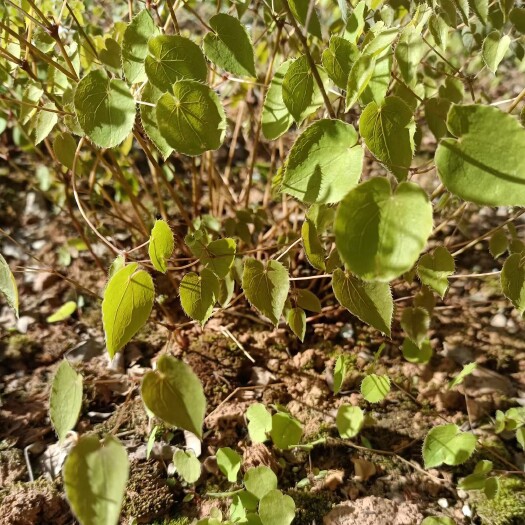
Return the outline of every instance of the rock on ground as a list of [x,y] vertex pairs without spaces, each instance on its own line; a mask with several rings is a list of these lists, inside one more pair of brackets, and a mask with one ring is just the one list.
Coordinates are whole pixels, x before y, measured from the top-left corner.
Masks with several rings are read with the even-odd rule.
[[349,501],[335,507],[323,518],[323,525],[375,525],[385,523],[392,525],[419,525],[423,519],[423,515],[419,512],[418,507],[414,504],[404,502],[400,503],[384,498],[373,496],[370,496],[353,501]]

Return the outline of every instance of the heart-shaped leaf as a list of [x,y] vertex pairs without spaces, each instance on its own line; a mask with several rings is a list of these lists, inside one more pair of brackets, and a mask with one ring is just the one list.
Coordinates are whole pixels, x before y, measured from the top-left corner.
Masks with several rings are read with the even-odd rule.
[[293,118],[283,100],[282,86],[285,75],[293,60],[287,60],[281,64],[275,73],[270,84],[264,101],[262,117],[262,131],[264,136],[269,140],[275,140],[285,133],[289,129],[293,122]]
[[201,474],[201,464],[195,455],[193,450],[184,451],[182,450],[177,450],[174,454],[173,459],[173,463],[176,470],[180,477],[186,482],[191,484],[196,482],[199,478]]
[[156,221],[151,231],[148,249],[149,256],[154,268],[163,273],[166,273],[168,262],[174,251],[174,236],[168,223],[163,220],[156,220]]
[[236,243],[234,239],[230,238],[223,238],[210,242],[204,249],[200,258],[202,263],[216,274],[219,278],[224,279],[229,272],[235,259],[236,249]]
[[476,445],[476,438],[472,433],[466,432],[461,432],[458,426],[454,424],[447,424],[445,425],[437,426],[430,430],[424,441],[423,448],[423,457],[426,468],[433,468],[439,466],[444,463],[451,466],[462,464],[470,457],[474,450]]
[[501,35],[500,31],[495,30],[488,34],[483,42],[482,49],[482,54],[483,60],[489,69],[495,74],[499,65],[510,47],[511,39],[508,35]]
[[282,492],[278,490],[272,490],[265,495],[259,502],[259,516],[263,525],[290,525],[294,519],[295,515],[295,505],[294,501],[290,496],[282,494]]
[[366,400],[371,403],[375,403],[383,400],[387,396],[390,391],[390,380],[388,376],[382,375],[370,374],[364,378],[361,384],[361,393]]
[[285,450],[296,445],[300,442],[303,432],[301,423],[287,413],[279,412],[272,416],[272,427],[270,435],[275,446],[280,449]]
[[305,311],[301,308],[293,308],[288,311],[287,318],[287,322],[294,334],[303,342],[304,340],[306,329],[306,316]]
[[202,327],[212,314],[213,308],[218,299],[220,292],[220,287],[218,278],[212,271],[205,268],[200,275],[193,272],[186,274],[183,278],[180,285],[179,292],[182,306],[186,314],[193,319],[199,321]]
[[162,355],[157,362],[157,369],[146,373],[141,386],[141,396],[146,407],[156,416],[168,424],[191,432],[200,437],[202,436],[202,428],[206,406],[206,402],[201,382],[189,366],[183,362],[167,355]]
[[122,51],[122,64],[125,77],[129,83],[135,83],[144,82],[147,78],[145,70],[144,62],[148,54],[148,40],[157,35],[159,31],[151,15],[147,9],[142,9],[132,20],[126,28],[123,35],[121,47]]
[[308,203],[332,203],[339,202],[358,182],[362,172],[363,156],[363,149],[358,143],[358,136],[353,126],[336,119],[320,119],[310,126],[301,134],[293,145],[287,160],[282,183],[282,191]]
[[171,91],[173,84],[181,80],[193,80],[201,82],[206,82],[208,69],[204,56],[199,46],[189,39],[178,35],[159,35],[150,39],[148,43],[149,54],[145,60],[145,71],[150,82],[163,92]]
[[340,204],[336,214],[335,227],[336,245],[342,258],[352,273],[366,280],[389,281],[411,269],[423,249],[432,230],[432,207],[425,192],[417,184],[405,182],[398,185],[393,194],[387,178],[377,177],[360,184],[349,192]]
[[108,353],[111,357],[125,346],[138,331],[144,326],[150,315],[154,303],[155,293],[152,277],[146,272],[138,269],[138,263],[132,263],[117,271],[110,279],[105,290],[102,305],[102,316]]
[[75,112],[79,123],[85,134],[98,146],[104,148],[112,148],[124,141],[131,132],[134,124],[136,111],[134,98],[126,83],[118,79],[110,79],[104,70],[98,69],[91,72],[80,81],[76,88],[74,99]]
[[371,153],[393,173],[399,181],[404,180],[408,173],[414,151],[414,144],[413,139],[415,131],[415,126],[412,112],[410,108],[401,98],[394,96],[388,96],[379,104],[373,101],[367,106],[361,115],[359,125],[359,131]]
[[236,482],[238,473],[240,469],[242,459],[240,455],[229,447],[218,448],[216,455],[217,460],[217,464],[222,473],[227,477],[228,481],[233,483]]
[[[516,118],[495,107],[479,105],[453,105],[448,114],[447,125],[450,132],[455,138],[442,139],[436,151],[435,158],[438,174],[447,190],[463,199],[477,204],[493,206],[525,206],[525,156],[521,155],[525,148],[525,131]],[[505,155],[494,155],[495,151],[505,152]]]
[[248,258],[245,262],[242,280],[242,287],[249,302],[276,325],[282,313],[288,295],[289,287],[289,275],[287,269],[278,261],[270,260],[266,264],[253,258]]
[[212,16],[209,20],[209,24],[213,31],[209,33],[204,37],[203,44],[204,51],[209,60],[219,67],[235,75],[256,77],[253,46],[252,46],[248,32],[238,19],[230,15],[222,13]]
[[254,443],[262,443],[268,439],[268,435],[272,428],[272,419],[271,415],[262,403],[256,403],[251,405],[246,412],[246,417],[248,420],[248,432],[251,439]]
[[215,92],[205,85],[197,81],[191,80],[180,80],[173,85],[173,93],[166,93],[158,99],[156,112],[158,128],[166,142],[178,152],[191,156],[197,156],[206,151],[218,149],[222,143],[225,135],[226,121],[224,110]]
[[126,450],[119,440],[111,435],[107,435],[101,442],[96,435],[86,435],[81,437],[77,443],[70,452],[64,464],[63,474],[65,493],[72,510],[81,525],[117,525],[129,475],[129,464]]
[[425,309],[421,307],[406,307],[403,312],[401,320],[401,325],[407,336],[417,345],[421,345],[426,338],[430,323],[430,319],[429,312]]
[[248,468],[243,480],[247,491],[260,500],[262,498],[269,492],[277,488],[278,481],[276,475],[269,467],[263,466]]
[[392,317],[394,309],[394,305],[391,291],[388,283],[363,281],[340,269],[336,269],[333,274],[332,286],[336,298],[342,306],[346,308],[354,315],[390,337]]
[[50,396],[50,417],[60,442],[63,442],[67,433],[75,427],[79,416],[82,404],[83,386],[82,376],[74,370],[67,360],[63,360],[54,376]]
[[337,429],[341,437],[345,439],[350,439],[356,436],[361,430],[363,426],[365,417],[362,409],[357,406],[345,405],[341,405],[338,410],[336,417],[336,423]]

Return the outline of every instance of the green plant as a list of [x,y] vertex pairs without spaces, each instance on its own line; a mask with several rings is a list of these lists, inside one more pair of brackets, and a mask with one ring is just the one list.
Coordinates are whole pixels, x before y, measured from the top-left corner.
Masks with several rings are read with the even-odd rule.
[[[412,363],[426,363],[432,355],[428,334],[436,297],[445,298],[451,278],[500,278],[503,293],[520,313],[525,312],[525,246],[517,237],[515,225],[525,203],[525,131],[516,113],[525,96],[525,90],[506,101],[495,98],[490,85],[504,71],[521,70],[524,53],[523,8],[508,2],[451,2],[438,0],[393,2],[320,0],[316,4],[298,0],[197,2],[186,0],[115,8],[113,25],[102,34],[82,2],[26,1],[19,6],[9,0],[0,8],[0,128],[16,148],[37,154],[44,150],[51,156],[56,177],[45,191],[58,207],[63,207],[100,271],[110,270],[101,305],[107,352],[112,358],[153,318],[176,331],[178,301],[191,321],[204,325],[211,317],[244,299],[274,326],[284,319],[301,342],[308,336],[307,310],[318,313],[331,302],[326,286],[314,287],[316,282],[331,283],[335,300],[352,314],[390,338],[396,305],[403,304],[400,324],[405,336],[402,353]],[[206,404],[202,385],[188,365],[164,354],[142,382],[141,394],[150,417],[202,436]],[[66,493],[81,523],[91,523],[80,506],[72,466],[92,450],[94,478],[86,481],[105,523],[116,523],[128,465],[116,439],[82,436],[65,464]],[[476,436],[448,423],[430,430],[422,453],[427,467],[465,462],[475,448]],[[455,249],[444,245],[440,232],[469,206],[508,206],[508,217],[497,226]],[[300,444],[302,425],[286,412],[257,406],[248,412],[250,438],[256,443],[269,439],[283,451]],[[60,439],[75,425],[81,407],[81,380],[65,363],[54,381],[50,413]],[[508,253],[500,272],[472,276],[456,266],[458,256],[487,238],[489,252],[497,259]],[[262,101],[245,128],[253,140],[247,160],[240,168],[234,159],[239,133],[228,112],[255,94]],[[381,402],[390,392],[391,378],[374,371],[381,349],[360,386],[367,402]],[[275,489],[259,502],[260,521],[267,525],[278,511],[286,522],[292,514],[290,500]],[[18,317],[19,304],[16,280],[6,260],[0,256],[0,290]],[[523,448],[523,417],[497,414],[498,428],[514,429]],[[93,487],[104,480],[114,484],[114,504],[98,501]],[[347,438],[359,431],[359,411],[349,421],[339,418],[339,432]],[[343,357],[337,364],[333,393],[340,391],[347,368]],[[69,301],[48,321],[63,322],[77,306]],[[179,26],[177,15],[183,11],[198,25],[195,33]],[[102,462],[106,448],[115,451],[115,470],[109,473]],[[294,143],[281,158],[278,141],[288,132]],[[420,290],[410,297],[393,298],[407,283]],[[235,475],[227,453],[220,463],[230,479]],[[457,386],[472,369],[466,368],[449,386]],[[182,468],[178,473],[188,482],[197,475]],[[227,161],[220,164],[215,150],[227,151]],[[129,235],[129,246],[117,240],[124,229]],[[101,257],[92,245],[101,242],[107,252]],[[436,175],[428,185],[422,175],[435,169]],[[421,147],[424,138],[433,145],[430,152]],[[314,284],[312,289],[300,288],[303,280]],[[102,7],[89,3],[98,17]],[[255,44],[255,34],[267,36]],[[179,455],[177,463],[192,461]]]

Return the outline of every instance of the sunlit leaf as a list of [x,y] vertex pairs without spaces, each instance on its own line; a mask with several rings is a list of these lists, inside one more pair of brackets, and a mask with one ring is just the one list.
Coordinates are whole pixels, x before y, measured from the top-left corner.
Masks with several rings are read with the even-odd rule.
[[425,192],[417,184],[405,182],[399,184],[393,194],[387,178],[376,177],[359,185],[350,191],[340,204],[336,214],[335,227],[336,245],[341,256],[351,272],[366,280],[389,281],[411,269],[423,249],[432,230],[432,207]]
[[146,407],[156,416],[167,424],[187,430],[201,437],[206,404],[203,388],[199,379],[187,364],[168,355],[164,354],[158,359],[156,370],[147,372],[142,382],[141,389],[141,396]]
[[102,316],[108,353],[111,357],[125,346],[138,331],[144,326],[150,315],[154,303],[155,293],[153,282],[151,276],[143,270],[138,269],[138,263],[132,263],[118,270],[110,279],[105,290],[102,305]]
[[249,302],[262,313],[270,319],[275,326],[277,324],[284,308],[285,302],[287,298],[289,289],[289,275],[287,269],[279,262],[272,260],[265,263],[252,258],[245,259],[244,270],[242,280],[242,287]]
[[215,304],[218,299],[220,291],[219,281],[216,275],[212,271],[205,268],[198,274],[194,272],[190,272],[184,276],[181,282],[179,290],[182,308],[188,316],[204,325],[211,315]]
[[149,256],[152,263],[156,270],[166,274],[168,262],[174,251],[174,241],[173,232],[166,221],[158,219],[155,223],[151,231],[148,249]]
[[458,426],[454,424],[447,424],[434,427],[430,430],[425,438],[423,446],[423,457],[426,469],[437,467],[444,463],[451,466],[462,464],[470,457],[474,450],[476,445],[476,438],[472,433],[466,432],[461,432]]
[[69,301],[64,304],[57,310],[51,315],[46,318],[46,322],[49,323],[61,322],[69,318],[72,314],[76,312],[77,308],[77,303],[74,301]]
[[67,360],[63,360],[59,366],[53,380],[50,395],[50,418],[57,434],[60,442],[63,442],[68,432],[74,428],[78,419],[82,405],[83,385],[82,376],[74,370]]
[[385,375],[370,374],[364,378],[361,384],[361,393],[367,402],[373,403],[380,402],[387,396],[390,391],[390,379]]
[[361,430],[363,426],[365,417],[362,409],[357,406],[345,405],[341,405],[338,410],[336,417],[336,423],[337,429],[341,437],[345,439],[350,439],[356,436]]
[[72,510],[81,525],[117,525],[124,496],[129,472],[129,464],[126,450],[117,438],[109,434],[101,441],[96,435],[91,434],[82,436],[70,452],[64,464],[63,475],[65,493]]
[[118,79],[110,79],[104,70],[98,69],[91,72],[80,81],[76,88],[74,99],[75,112],[79,123],[84,132],[98,147],[111,148],[123,142],[132,130],[134,124],[136,111],[134,98],[126,83]]
[[361,175],[363,162],[363,149],[358,143],[358,136],[353,126],[336,119],[320,119],[310,126],[300,135],[292,147],[287,160],[282,185],[282,191],[308,203],[332,203],[339,202],[358,182]]
[[190,484],[195,483],[199,478],[201,474],[201,465],[193,450],[192,449],[186,451],[182,450],[178,450],[174,453],[173,462],[176,471],[184,481]]

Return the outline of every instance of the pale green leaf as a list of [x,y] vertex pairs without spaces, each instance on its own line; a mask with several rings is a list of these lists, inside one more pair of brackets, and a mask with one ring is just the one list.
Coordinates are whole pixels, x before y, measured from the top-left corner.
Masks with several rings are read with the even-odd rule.
[[301,236],[306,256],[309,263],[315,268],[323,271],[326,269],[325,260],[326,253],[319,237],[316,227],[310,219],[306,218],[301,228]]
[[254,307],[271,320],[274,325],[277,325],[285,304],[288,295],[289,287],[289,277],[288,270],[279,262],[272,260],[265,263],[249,257],[245,262],[242,280],[242,287],[248,300]]
[[212,314],[213,308],[218,299],[220,291],[219,281],[216,275],[210,270],[205,268],[201,271],[200,275],[194,272],[187,273],[181,281],[179,291],[182,307],[186,315],[199,322],[203,326]]
[[17,285],[13,274],[8,264],[2,255],[0,255],[0,290],[7,302],[10,308],[12,308],[17,318],[19,314],[19,301]]
[[271,439],[277,448],[284,450],[299,444],[302,436],[302,427],[298,420],[286,413],[278,412],[272,416],[272,428],[270,432]]
[[139,83],[147,80],[145,69],[144,62],[148,54],[148,40],[156,36],[159,32],[151,15],[147,9],[142,9],[131,21],[126,28],[123,35],[121,47],[122,51],[122,63],[124,75],[129,83]]
[[400,37],[395,50],[395,55],[401,76],[408,85],[413,86],[417,78],[417,70],[424,56],[428,50],[428,46],[424,42],[420,31],[409,24],[401,33]]
[[427,338],[421,342],[419,346],[410,339],[406,337],[403,342],[402,349],[403,356],[408,362],[420,364],[425,364],[429,361],[432,356],[432,348],[429,340]]
[[522,315],[525,311],[525,266],[523,262],[523,258],[521,253],[514,253],[507,258],[503,266],[501,274],[501,284],[504,295],[511,301],[514,306]]
[[169,260],[174,252],[174,238],[173,233],[168,223],[163,220],[156,220],[156,221],[151,231],[148,249],[149,256],[152,263],[156,270],[163,273],[166,273]]
[[135,102],[132,94],[126,83],[118,79],[110,79],[104,70],[93,70],[79,82],[76,88],[74,99],[75,112],[80,126],[85,134],[98,146],[104,148],[111,148],[118,145],[125,140],[132,130],[135,119]]
[[287,0],[294,17],[304,28],[308,21],[307,31],[321,40],[322,36],[321,27],[317,13],[311,0]]
[[214,91],[207,86],[197,81],[191,80],[180,80],[173,85],[173,94],[167,92],[158,100],[156,112],[159,131],[168,144],[178,152],[192,156],[197,156],[206,151],[219,149],[224,139],[226,128],[226,119],[223,107]]
[[57,123],[58,121],[58,114],[53,111],[46,111],[46,109],[52,110],[56,110],[56,106],[52,103],[47,103],[42,106],[44,109],[38,111],[33,120],[34,126],[33,135],[34,133],[34,142],[36,146],[45,139],[51,132]]
[[220,13],[211,17],[208,22],[213,31],[206,34],[203,41],[203,46],[204,52],[210,61],[217,66],[235,75],[256,77],[253,47],[248,33],[246,29],[237,18],[224,13]]
[[104,296],[102,304],[102,316],[108,352],[111,357],[125,346],[138,331],[144,326],[150,315],[154,303],[155,293],[153,282],[151,276],[143,270],[138,270],[138,263],[131,263],[118,271],[111,277],[104,292]]
[[430,317],[428,311],[421,307],[406,307],[403,311],[401,319],[401,325],[406,334],[416,345],[420,346],[424,341],[426,339],[430,324]]
[[68,432],[74,429],[78,419],[82,405],[83,387],[83,383],[82,376],[74,370],[67,360],[63,360],[59,366],[54,376],[50,394],[50,418],[59,439],[59,442],[63,442]]
[[350,439],[356,436],[361,430],[364,424],[365,416],[361,408],[357,406],[345,405],[341,405],[338,410],[336,417],[336,423],[337,429],[341,437],[345,439]]
[[263,466],[248,468],[243,480],[247,491],[259,500],[271,491],[277,488],[278,481],[276,475],[269,467]]
[[475,448],[476,444],[476,438],[472,433],[466,432],[461,432],[458,426],[454,424],[447,424],[433,427],[425,438],[423,446],[423,457],[426,469],[440,466],[444,463],[452,466],[461,464],[468,460]]
[[392,317],[394,309],[394,305],[389,284],[381,282],[368,282],[360,280],[351,274],[340,269],[336,269],[333,274],[332,287],[336,298],[340,304],[361,320],[379,330],[390,337]]
[[380,402],[387,396],[390,391],[390,380],[388,376],[382,375],[370,374],[364,378],[361,384],[361,393],[367,402],[373,403]]
[[398,180],[406,179],[414,151],[413,137],[415,132],[415,128],[412,111],[401,98],[393,96],[389,96],[384,99],[382,103],[371,102],[365,109],[360,117],[359,130],[370,152],[394,174]]
[[356,45],[341,37],[336,36],[332,36],[330,40],[329,47],[322,53],[322,64],[331,80],[341,89],[346,90],[349,76],[352,65],[359,57],[359,51]]
[[371,40],[367,42],[363,49],[363,54],[374,55],[379,55],[389,48],[399,35],[400,31],[398,27],[392,27],[390,28],[382,29],[375,32],[374,36]]
[[68,319],[72,314],[76,312],[77,308],[77,303],[74,301],[69,301],[64,304],[51,315],[46,318],[46,323],[54,323],[63,321]]
[[322,309],[321,303],[319,299],[314,293],[307,289],[297,289],[296,302],[298,307],[317,313],[320,313]]
[[275,73],[270,83],[264,102],[262,116],[262,132],[266,139],[271,140],[275,140],[285,133],[289,129],[293,122],[293,118],[283,100],[283,92],[282,88],[284,77],[293,60],[287,60],[281,64]]
[[174,149],[166,142],[166,141],[159,130],[157,121],[156,110],[156,105],[163,92],[159,89],[149,82],[147,82],[143,88],[141,100],[147,104],[140,104],[140,119],[145,132],[153,144],[159,151],[164,159],[167,159]]
[[53,150],[56,157],[59,162],[63,165],[69,169],[72,169],[75,153],[77,147],[77,143],[71,134],[66,132],[63,132],[58,134],[53,142]]
[[268,439],[268,435],[272,428],[272,419],[271,415],[262,403],[256,403],[251,405],[246,412],[246,417],[248,420],[248,432],[251,440],[255,443],[262,443]]
[[201,474],[201,465],[193,450],[190,449],[186,451],[178,450],[173,454],[173,463],[177,473],[187,483],[191,484],[196,482],[199,478]]
[[354,127],[339,120],[321,119],[310,126],[300,135],[292,147],[287,160],[282,185],[282,191],[308,203],[332,203],[339,202],[358,182],[361,175],[363,162],[363,149],[358,143],[358,136]]
[[[307,57],[304,55],[294,61],[288,68],[285,74],[282,86],[282,95],[284,103],[292,116],[297,123],[300,123],[323,105],[323,98],[318,85],[314,77]],[[327,76],[323,69],[317,68],[323,84],[327,81]]]
[[234,262],[236,251],[236,243],[234,239],[230,238],[223,238],[211,242],[204,248],[203,253],[200,258],[202,263],[216,274],[221,279],[227,276]]
[[126,450],[119,440],[110,434],[100,442],[98,436],[92,434],[82,436],[70,452],[64,464],[63,475],[65,493],[72,510],[81,525],[117,525],[126,488],[129,472],[129,463]]
[[447,125],[450,133],[456,137],[442,139],[436,152],[435,159],[438,174],[447,190],[464,200],[483,205],[496,206],[525,206],[525,157],[522,153],[525,149],[525,130],[519,123],[517,119],[495,107],[480,105],[453,105],[448,114]]
[[483,60],[488,68],[495,74],[496,70],[506,54],[510,46],[511,38],[507,35],[501,35],[499,31],[496,30],[489,33],[483,42],[482,49],[482,54]]
[[453,274],[455,269],[454,258],[444,246],[439,246],[431,253],[425,253],[419,260],[417,264],[417,274],[422,283],[425,284],[434,290],[443,298],[447,292],[448,286],[448,276]]
[[148,41],[148,49],[149,53],[145,60],[145,71],[151,84],[164,92],[171,91],[173,84],[181,80],[193,80],[201,82],[206,82],[208,68],[202,51],[194,42],[187,38],[177,35],[158,35]]
[[391,75],[394,53],[389,50],[386,52],[376,57],[375,66],[373,73],[360,96],[360,100],[362,104],[368,104],[372,102],[375,102],[379,104],[384,100],[389,89],[391,81]]
[[345,110],[349,111],[358,100],[361,95],[366,88],[374,73],[376,64],[376,57],[368,54],[362,54],[353,64],[349,73],[346,91]]
[[233,483],[237,481],[237,476],[241,466],[242,457],[235,451],[228,447],[224,447],[218,449],[216,454],[217,464],[221,472],[227,477],[228,481]]
[[224,308],[229,305],[234,293],[235,287],[235,281],[233,277],[230,273],[220,280],[219,286],[219,294],[217,300],[222,307]]
[[295,505],[294,501],[290,496],[282,494],[282,492],[278,490],[273,490],[264,495],[259,502],[259,514],[262,524],[263,525],[290,525],[294,519],[295,515]]
[[476,369],[477,365],[475,362],[473,362],[464,365],[462,370],[454,379],[450,381],[448,385],[448,389],[451,389],[463,383],[464,379],[469,375]]
[[366,0],[361,0],[354,8],[347,22],[344,36],[352,43],[356,44],[362,34],[365,25],[365,12],[367,11]]
[[495,259],[502,255],[506,252],[509,246],[509,241],[507,236],[504,231],[500,229],[492,234],[489,240],[489,250],[491,254]]
[[164,354],[158,359],[156,370],[148,372],[144,376],[141,387],[141,396],[145,405],[154,415],[168,424],[192,432],[200,438],[202,434],[202,428],[206,406],[206,401],[202,385],[199,379],[187,364],[168,355]]
[[306,329],[306,316],[305,311],[301,308],[291,308],[287,314],[287,322],[289,326],[295,335],[303,342],[305,337]]
[[334,367],[333,382],[333,392],[337,395],[341,390],[343,384],[346,377],[347,371],[347,360],[344,355],[340,355],[337,359]]
[[406,182],[399,184],[393,194],[387,178],[375,177],[351,190],[340,204],[336,214],[335,227],[336,245],[341,256],[351,272],[366,280],[390,281],[411,269],[423,249],[432,230],[432,207],[425,192],[417,184]]

